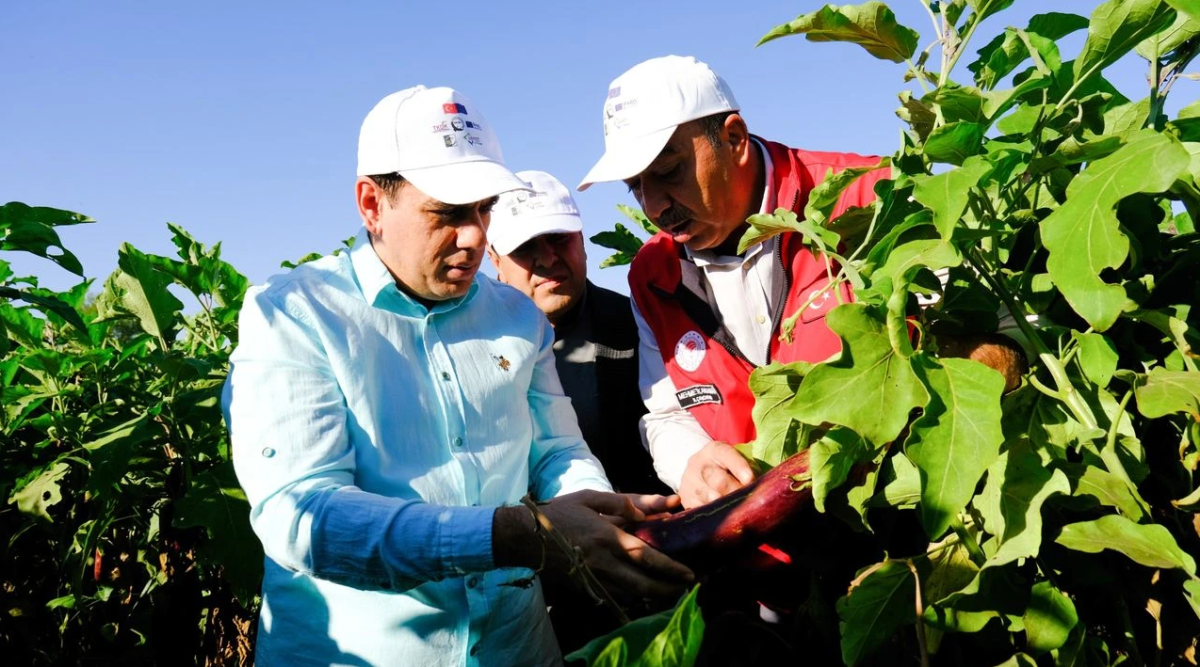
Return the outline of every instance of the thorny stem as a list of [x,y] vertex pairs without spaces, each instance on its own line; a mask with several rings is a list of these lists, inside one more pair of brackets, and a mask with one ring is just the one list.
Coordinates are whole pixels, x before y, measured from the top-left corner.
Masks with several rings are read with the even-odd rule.
[[915,593],[916,631],[921,658],[921,667],[929,667],[929,658],[926,643],[925,629],[923,622],[923,615],[924,611],[922,597],[920,576],[916,568],[911,559],[906,559],[905,562],[914,577]]

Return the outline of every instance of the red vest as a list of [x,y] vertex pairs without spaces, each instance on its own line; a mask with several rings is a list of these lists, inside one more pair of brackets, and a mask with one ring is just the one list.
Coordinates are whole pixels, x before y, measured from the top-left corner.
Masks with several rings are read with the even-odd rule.
[[[668,235],[661,232],[649,240],[635,256],[629,274],[630,292],[643,318],[655,335],[666,369],[675,386],[680,405],[689,411],[713,439],[735,444],[752,441],[756,433],[751,415],[755,399],[748,386],[748,378],[755,365],[743,356],[703,295],[688,288],[683,271],[700,272]],[[796,361],[821,362],[841,351],[840,340],[825,324],[825,314],[840,302],[832,291],[813,301],[797,321],[790,344],[779,341],[780,321],[794,312],[829,283],[825,263],[804,249],[799,234],[787,233],[780,236],[775,253],[777,276],[773,303],[784,305],[773,313],[773,335],[767,359],[785,363]],[[823,179],[828,171],[877,164],[878,158],[847,154],[795,150],[776,143],[763,141],[773,163],[773,186],[779,207],[786,207],[802,216],[810,191]],[[833,212],[833,218],[853,206],[864,206],[874,200],[874,183],[889,176],[889,170],[881,169],[859,178],[843,193]],[[853,300],[848,284],[839,286],[843,303]]]

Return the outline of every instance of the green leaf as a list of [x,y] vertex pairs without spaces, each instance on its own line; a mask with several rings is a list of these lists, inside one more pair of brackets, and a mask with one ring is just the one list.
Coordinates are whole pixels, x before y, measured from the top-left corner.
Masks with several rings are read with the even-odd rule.
[[1079,346],[1078,359],[1085,376],[1099,387],[1103,388],[1107,386],[1117,368],[1118,360],[1118,354],[1114,345],[1108,338],[1100,334],[1077,332],[1075,335]]
[[702,639],[704,622],[696,602],[698,587],[693,587],[692,591],[683,597],[674,609],[636,619],[610,634],[593,640],[581,649],[566,656],[566,661],[585,660],[588,666],[603,665],[629,665],[634,666],[669,665],[690,666],[694,664]]
[[[915,623],[915,604],[916,582],[912,572],[904,562],[886,562],[875,566],[874,570],[864,576],[865,570],[860,572],[857,585],[852,584],[848,594],[837,601],[836,607],[840,622],[842,659],[848,665],[855,665],[873,653],[900,628]],[[924,558],[917,561],[918,572],[924,575],[928,570],[928,565]]]
[[0,284],[0,298],[24,301],[39,307],[44,312],[52,312],[74,326],[79,330],[86,333],[88,329],[86,324],[75,309],[58,297],[39,295],[27,290],[19,290]]
[[863,4],[840,6],[826,5],[817,11],[799,16],[795,20],[778,26],[769,32],[758,42],[759,46],[782,36],[803,34],[811,42],[848,42],[860,45],[876,58],[901,63],[912,57],[918,45],[919,33],[898,23],[893,12],[881,2],[872,0]]
[[988,468],[988,478],[983,492],[973,503],[984,519],[984,529],[997,538],[998,548],[988,561],[988,568],[1006,564],[1021,558],[1036,556],[1040,550],[1043,525],[1041,511],[1046,499],[1057,493],[1067,494],[1071,492],[1069,481],[1062,470],[1048,470],[1027,441],[1017,441]]
[[891,281],[895,289],[906,289],[914,274],[921,268],[926,268],[932,271],[958,266],[962,263],[962,258],[955,246],[940,239],[928,239],[922,240],[912,239],[895,247],[889,254],[885,263],[870,274],[873,284],[884,280]]
[[800,442],[798,425],[790,414],[789,408],[805,374],[812,368],[812,364],[797,362],[790,364],[772,364],[754,369],[749,379],[749,386],[756,399],[751,415],[756,429],[756,437],[750,449],[751,456],[773,467],[800,450],[808,442]]
[[143,330],[150,334],[163,340],[172,340],[179,312],[184,305],[167,290],[172,280],[165,274],[156,270],[147,256],[126,242],[118,252],[119,271],[114,274],[113,284],[120,290],[120,304],[127,311],[137,317]]
[[601,232],[590,237],[591,243],[619,251],[602,262],[601,268],[630,263],[643,244],[642,240],[635,236],[622,223],[615,223],[614,230]]
[[1170,532],[1163,526],[1156,524],[1137,524],[1119,515],[1108,515],[1096,520],[1065,525],[1056,542],[1073,550],[1089,553],[1099,553],[1107,549],[1117,551],[1138,563],[1149,567],[1182,569],[1189,574],[1195,575],[1195,563],[1193,558],[1179,547]]
[[46,509],[62,501],[62,493],[60,489],[60,483],[66,475],[69,470],[68,464],[60,461],[44,469],[38,476],[9,498],[7,504],[15,504],[22,513],[52,522],[54,521]]
[[[77,275],[83,276],[83,269],[76,256],[64,248],[58,235],[51,223],[47,223],[33,217],[22,215],[20,211],[14,212],[8,209],[15,205],[30,210],[36,210],[22,204],[10,203],[0,208],[0,217],[3,221],[0,225],[0,232],[6,232],[0,239],[0,250],[24,251],[51,260],[63,268]],[[68,215],[76,215],[65,212],[61,212]]]
[[[827,226],[842,195],[848,187],[865,174],[890,166],[890,158],[884,156],[875,165],[842,169],[835,173],[830,169],[823,180],[810,191],[804,210],[804,218],[819,227]],[[836,248],[836,239],[829,245]]]
[[1187,413],[1194,419],[1200,420],[1200,373],[1189,371],[1169,371],[1160,367],[1152,370],[1148,375],[1140,376],[1135,389],[1135,395],[1139,412],[1144,416],[1152,419],[1179,412]]
[[975,578],[965,587],[926,607],[924,620],[935,628],[953,632],[973,633],[982,630],[992,619],[1003,616],[1019,619],[1028,605],[1029,585],[1010,567],[987,566],[980,570]]
[[1190,157],[1174,138],[1147,130],[1111,156],[1093,163],[1067,187],[1067,201],[1040,223],[1043,243],[1049,252],[1047,267],[1054,282],[1073,309],[1098,331],[1104,331],[1111,326],[1129,301],[1123,287],[1106,283],[1100,276],[1102,270],[1119,267],[1128,254],[1129,240],[1120,230],[1114,208],[1121,199],[1139,192],[1162,192],[1169,188],[1186,168]]
[[1056,588],[1048,581],[1043,581],[1033,585],[1029,605],[1023,617],[1026,634],[1026,645],[1036,655],[1062,647],[1066,642],[1071,631],[1079,621],[1074,605],[1068,596]]
[[1004,662],[994,667],[1037,667],[1037,662],[1031,657],[1024,653],[1017,653]]
[[985,175],[991,171],[991,166],[980,157],[971,157],[966,160],[961,168],[950,170],[941,174],[914,178],[913,197],[933,212],[933,221],[943,240],[949,241],[958,222],[967,206],[971,191]]
[[1186,41],[1200,34],[1200,20],[1191,18],[1185,13],[1179,12],[1174,21],[1167,29],[1148,38],[1137,46],[1135,50],[1137,54],[1148,60],[1159,60],[1176,49]]
[[925,142],[933,128],[937,118],[936,114],[926,103],[913,97],[912,92],[905,90],[898,95],[902,106],[896,110],[896,115],[908,124],[921,142]]
[[983,124],[972,122],[960,121],[946,124],[932,131],[925,143],[925,156],[932,161],[960,165],[968,158],[981,152],[985,128]]
[[870,506],[891,506],[900,508],[915,507],[921,498],[921,485],[919,471],[902,452],[885,459],[881,473],[881,478],[884,488],[871,499]]
[[879,309],[860,304],[845,304],[830,311],[826,318],[828,325],[843,341],[843,351],[836,360],[818,365],[807,375],[797,394],[793,416],[802,422],[817,425],[828,422],[849,427],[877,445],[893,440],[907,423],[910,410],[928,403],[928,394],[909,361],[894,353],[884,322],[884,313]]
[[738,252],[743,253],[750,247],[776,235],[787,232],[798,232],[804,237],[806,244],[813,245],[821,251],[831,251],[837,247],[840,237],[835,233],[816,224],[810,219],[800,220],[794,212],[779,207],[773,214],[757,214],[750,216],[747,220],[749,227],[739,242]]
[[820,512],[825,513],[825,501],[831,492],[845,482],[855,464],[869,460],[874,454],[874,448],[860,436],[851,430],[843,427],[835,427],[810,446],[810,469],[812,476],[814,506]]
[[1168,5],[1159,0],[1109,0],[1096,8],[1091,15],[1088,36],[1083,48],[1074,65],[1075,80],[1077,84],[1094,75],[1136,47],[1139,43],[1170,25],[1176,16]]
[[1185,598],[1198,618],[1200,618],[1200,579],[1193,577],[1183,583]]
[[997,457],[1002,440],[1000,399],[1004,388],[1004,379],[999,373],[977,362],[966,359],[945,358],[937,365],[930,360],[923,370],[930,398],[921,417],[914,422],[905,445],[905,453],[921,472],[922,496],[919,513],[927,535],[936,540],[948,530],[951,522],[973,497],[980,478]]
[[622,204],[617,204],[618,210],[629,219],[637,224],[651,236],[657,234],[660,230],[657,226],[653,224],[645,214],[641,210]]
[[1102,505],[1116,508],[1124,516],[1136,522],[1140,522],[1149,515],[1150,508],[1124,480],[1109,472],[1096,466],[1064,462],[1058,464],[1067,476],[1073,489],[1072,495],[1076,497],[1087,496],[1093,497]]
[[258,592],[263,572],[263,552],[249,522],[250,507],[245,494],[238,484],[231,461],[224,461],[214,467],[194,475],[184,496],[176,502],[173,525],[180,528],[204,527],[209,537],[200,546],[200,552],[204,557],[221,566],[223,575],[242,604],[249,604]]
[[1200,21],[1200,0],[1165,0],[1167,4],[1174,8],[1180,12],[1186,14],[1195,20]]
[[1011,6],[1015,0],[966,0],[968,5],[972,8],[974,14],[970,21],[976,25],[990,16]]
[[[976,83],[987,90],[993,88],[1019,65],[1029,58],[1028,49],[1016,31],[1010,28],[990,42],[978,51],[978,59],[966,67],[973,73]],[[1088,26],[1088,19],[1074,14],[1052,12],[1033,16],[1025,29],[1026,34],[1040,36],[1048,40],[1056,40]],[[1044,60],[1046,53],[1040,54]]]
[[46,608],[49,610],[60,609],[74,609],[76,605],[76,597],[73,593],[53,599],[46,603]]

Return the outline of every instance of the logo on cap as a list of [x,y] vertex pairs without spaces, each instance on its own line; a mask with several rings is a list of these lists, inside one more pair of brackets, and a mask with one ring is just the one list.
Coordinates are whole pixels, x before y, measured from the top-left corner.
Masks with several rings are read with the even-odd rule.
[[608,92],[608,98],[611,99],[620,96],[621,89],[620,86],[611,88]]
[[450,131],[449,123],[443,121],[433,127],[432,132],[435,133],[442,132],[446,132]]
[[464,139],[468,144],[473,145],[482,144],[483,142],[482,138],[476,135],[468,133],[464,135]]
[[693,330],[687,332],[680,338],[675,347],[674,357],[676,361],[683,370],[690,372],[697,370],[702,362],[706,353],[706,344],[699,332]]
[[464,128],[464,124],[463,119],[457,117],[453,117],[450,122],[451,127],[456,131],[462,131]]
[[443,136],[445,147],[451,147],[456,146],[457,142],[454,134],[445,134]]
[[442,106],[444,112],[448,114],[458,114],[467,115],[468,113],[464,105],[457,103],[444,103]]
[[482,131],[483,129],[481,125],[477,123],[473,122],[469,120],[465,120],[465,124],[467,128]]

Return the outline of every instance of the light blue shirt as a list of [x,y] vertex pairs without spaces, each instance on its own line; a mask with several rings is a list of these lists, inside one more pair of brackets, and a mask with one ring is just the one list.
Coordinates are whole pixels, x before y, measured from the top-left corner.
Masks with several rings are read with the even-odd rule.
[[539,665],[561,663],[538,584],[523,588],[512,584],[532,575],[524,568],[494,569],[491,531],[495,506],[514,505],[529,490],[540,500],[583,489],[612,490],[600,465],[587,449],[555,370],[553,329],[531,300],[515,290],[480,274],[465,296],[426,308],[401,292],[362,231],[352,251],[305,264],[247,292],[223,400],[238,477],[251,503],[251,524],[265,547],[266,565],[257,653],[257,665]]

